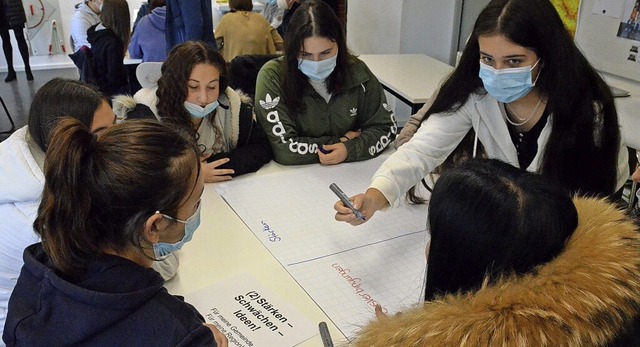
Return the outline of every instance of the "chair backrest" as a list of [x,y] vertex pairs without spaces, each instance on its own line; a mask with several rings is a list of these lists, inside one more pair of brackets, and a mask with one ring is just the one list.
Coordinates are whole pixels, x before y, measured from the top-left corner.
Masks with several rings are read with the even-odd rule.
[[255,94],[256,79],[260,69],[265,63],[281,55],[242,55],[234,58],[228,65],[228,84],[230,88],[242,90],[246,94],[253,98]]
[[142,88],[146,88],[153,89],[157,87],[157,82],[161,75],[161,70],[162,62],[143,62],[137,67],[136,72],[136,77],[142,87]]
[[89,47],[82,45],[77,51],[73,53],[68,55],[73,61],[80,71],[80,75],[79,80],[86,83],[94,85],[99,87],[98,79],[97,74],[95,70],[94,59],[93,53]]

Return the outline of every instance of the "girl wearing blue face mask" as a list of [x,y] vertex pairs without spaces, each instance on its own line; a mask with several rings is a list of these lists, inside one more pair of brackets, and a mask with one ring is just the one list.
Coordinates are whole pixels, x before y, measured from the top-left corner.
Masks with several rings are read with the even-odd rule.
[[[227,86],[227,74],[226,63],[220,54],[201,42],[189,41],[174,47],[162,67],[162,75],[158,81],[158,89],[143,89],[134,96],[135,102],[148,106],[151,112],[162,121],[170,124],[189,133],[198,144],[202,157],[202,169],[205,182],[217,182],[229,180],[236,176],[255,171],[271,160],[272,154],[266,135],[254,118],[253,107],[249,98]],[[126,98],[118,98],[115,102],[121,105],[129,103]]]
[[188,242],[199,225],[200,201],[204,186],[197,145],[180,131],[154,120],[134,120],[115,125],[96,136],[76,119],[66,118],[60,121],[52,134],[45,161],[45,185],[34,228],[43,241],[27,247],[24,253],[24,264],[9,303],[3,339],[7,346],[48,344],[53,345],[110,345],[117,341],[128,345],[177,346],[227,346],[226,338],[214,326],[206,324],[195,308],[167,292],[162,277],[151,267],[153,262],[171,254]]
[[256,89],[256,117],[266,132],[274,153],[274,160],[281,164],[292,165],[315,163],[332,164],[370,159],[381,153],[394,138],[397,130],[395,118],[388,105],[381,85],[364,63],[349,53],[339,21],[332,9],[322,1],[305,1],[293,15],[285,36],[285,47],[284,56],[266,63],[258,74]]
[[[420,111],[421,124],[415,135],[387,160],[373,177],[372,183],[366,193],[355,196],[355,206],[369,219],[377,210],[398,204],[406,192],[448,158],[464,158],[482,156],[497,159],[526,170],[539,173],[559,183],[573,193],[619,197],[628,173],[627,150],[621,141],[618,120],[613,98],[606,84],[577,48],[552,4],[547,0],[493,0],[482,11],[455,70],[441,86],[432,103]],[[337,210],[336,219],[354,224],[362,224],[340,201],[333,206]],[[420,201],[419,197],[410,194],[412,201]]]

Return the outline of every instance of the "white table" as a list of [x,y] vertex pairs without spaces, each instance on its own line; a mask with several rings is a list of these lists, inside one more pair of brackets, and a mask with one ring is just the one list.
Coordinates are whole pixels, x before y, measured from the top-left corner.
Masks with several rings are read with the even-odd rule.
[[360,55],[359,58],[366,63],[369,68],[378,79],[386,90],[412,108],[412,114],[416,113],[428,99],[446,77],[453,71],[453,67],[438,60],[423,54],[373,54],[369,55]]
[[[346,339],[320,308],[262,244],[215,190],[215,184],[206,184],[202,199],[201,225],[194,235],[192,241],[186,244],[180,252],[180,263],[178,273],[175,278],[169,281],[165,285],[169,292],[176,295],[184,295],[212,285],[219,281],[241,273],[248,273],[270,291],[277,294],[308,318],[316,323],[327,322],[333,341],[345,344]],[[256,173],[247,175],[260,175],[296,168],[282,166],[272,161]],[[319,334],[299,346],[323,346]],[[244,179],[245,175],[235,179]]]

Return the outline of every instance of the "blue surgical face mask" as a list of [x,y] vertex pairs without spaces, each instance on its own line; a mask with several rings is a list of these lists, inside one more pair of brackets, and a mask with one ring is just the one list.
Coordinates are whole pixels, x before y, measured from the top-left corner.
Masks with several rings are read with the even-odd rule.
[[320,81],[325,79],[332,73],[336,66],[337,60],[337,54],[330,58],[325,59],[321,61],[315,61],[303,59],[298,58],[298,69],[302,72],[308,77],[313,80]]
[[155,212],[160,214],[166,218],[180,223],[185,224],[185,232],[183,238],[179,241],[173,244],[169,243],[159,242],[153,245],[153,249],[156,259],[162,259],[166,257],[172,253],[182,248],[182,246],[191,240],[195,231],[200,225],[200,218],[201,204],[199,204],[195,213],[190,217],[186,220],[180,220],[161,213],[159,211]]
[[186,101],[182,104],[185,108],[190,114],[193,118],[203,118],[215,110],[219,105],[218,99],[212,103],[208,104],[203,107],[193,103]]
[[[480,62],[480,67],[479,76],[482,80],[485,88],[490,95],[500,102],[505,103],[509,103],[517,100],[523,97],[529,93],[535,84],[537,80],[532,82],[532,71],[540,60],[538,60],[532,67],[508,68],[498,70],[490,66]],[[538,73],[538,78],[541,73]]]

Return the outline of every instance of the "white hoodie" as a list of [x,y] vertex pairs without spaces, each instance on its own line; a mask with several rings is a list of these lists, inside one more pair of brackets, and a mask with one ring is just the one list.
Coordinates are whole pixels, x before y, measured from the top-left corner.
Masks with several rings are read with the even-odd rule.
[[13,289],[23,263],[22,257],[24,248],[29,245],[38,242],[39,238],[31,228],[36,216],[44,183],[44,176],[42,170],[29,149],[27,140],[28,132],[26,126],[13,133],[8,139],[0,143],[0,240],[0,302],[0,332],[4,326],[8,300]]
[[73,39],[73,48],[75,52],[83,45],[84,45],[90,48],[91,44],[87,40],[87,30],[92,26],[100,22],[99,14],[97,14],[85,3],[81,3],[75,11],[70,23],[71,38]]

